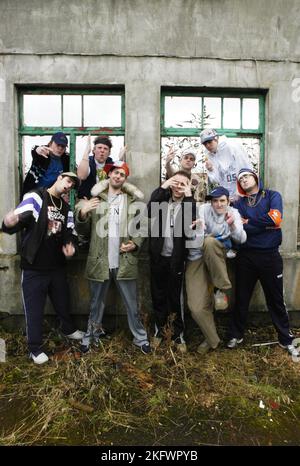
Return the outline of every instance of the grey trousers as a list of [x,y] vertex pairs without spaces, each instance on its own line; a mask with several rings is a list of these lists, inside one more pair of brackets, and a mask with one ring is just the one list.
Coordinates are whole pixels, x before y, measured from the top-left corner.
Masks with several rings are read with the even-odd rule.
[[127,312],[128,325],[133,335],[133,343],[138,346],[141,346],[148,343],[147,333],[140,319],[138,308],[137,293],[137,287],[136,280],[117,280],[117,268],[110,271],[109,279],[103,282],[99,282],[90,280],[91,301],[90,306],[90,312],[87,331],[84,336],[82,342],[83,345],[89,345],[92,339],[97,340],[103,332],[102,326],[102,322],[105,305],[105,301],[109,287],[112,281],[114,281],[121,296]]

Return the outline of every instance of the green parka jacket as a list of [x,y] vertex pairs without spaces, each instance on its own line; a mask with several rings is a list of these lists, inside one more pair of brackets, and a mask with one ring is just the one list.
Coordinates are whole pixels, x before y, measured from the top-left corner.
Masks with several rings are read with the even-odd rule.
[[[91,191],[93,197],[98,197],[101,201],[100,206],[88,213],[86,220],[82,221],[79,217],[79,212],[81,207],[82,201],[77,204],[75,208],[75,226],[77,233],[90,237],[90,244],[86,267],[86,278],[92,280],[102,282],[109,279],[108,244],[108,234],[99,234],[100,230],[108,230],[108,186],[109,180],[103,180],[95,185]],[[132,252],[124,253],[120,253],[120,260],[117,279],[127,280],[136,279],[138,272],[138,253],[141,245],[144,239],[142,236],[131,236],[128,232],[128,227],[131,221],[135,221],[137,212],[133,203],[142,200],[145,195],[133,185],[126,182],[123,186],[122,191],[125,195],[124,203],[121,214],[120,231],[120,247],[122,242],[127,243],[130,239],[136,244],[137,249]],[[141,222],[145,222],[145,216]]]

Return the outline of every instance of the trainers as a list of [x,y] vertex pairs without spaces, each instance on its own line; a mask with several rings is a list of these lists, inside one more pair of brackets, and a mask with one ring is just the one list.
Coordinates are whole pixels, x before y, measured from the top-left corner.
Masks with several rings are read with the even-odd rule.
[[215,310],[224,310],[228,308],[228,298],[226,294],[220,290],[217,290],[215,294],[214,295],[214,304]]
[[287,351],[291,356],[296,357],[300,357],[300,353],[298,349],[294,346],[292,344],[288,345],[284,345],[279,342],[279,346]]
[[185,342],[179,337],[177,337],[177,338],[173,340],[173,344],[175,344],[176,350],[182,353],[187,353],[187,347]]
[[89,350],[90,349],[88,345],[82,345],[84,344],[80,345],[80,351],[84,354],[88,352]]
[[149,343],[147,343],[143,344],[140,348],[142,353],[145,354],[150,354],[151,352],[151,347]]
[[32,353],[30,353],[30,358],[32,359],[35,364],[42,364],[46,363],[49,359],[47,355],[43,352],[42,352],[36,356]]
[[239,339],[235,338],[231,338],[227,344],[227,348],[233,349],[237,347],[237,345],[243,342],[243,338]]
[[205,339],[198,347],[197,350],[197,352],[204,355],[205,354],[209,352],[211,348],[209,344]]
[[70,339],[77,340],[81,340],[83,338],[84,334],[85,333],[79,330],[76,330],[76,331],[70,334],[66,335],[65,336]]

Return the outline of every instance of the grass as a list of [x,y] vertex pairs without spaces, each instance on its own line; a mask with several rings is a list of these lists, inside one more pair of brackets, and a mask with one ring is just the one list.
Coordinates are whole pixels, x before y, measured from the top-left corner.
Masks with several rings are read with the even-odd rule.
[[111,339],[104,340],[101,346],[82,356],[75,345],[69,346],[53,330],[47,338],[46,349],[53,354],[50,362],[42,366],[36,366],[28,359],[25,336],[1,332],[1,337],[6,340],[8,351],[7,363],[0,363],[0,445],[285,445],[300,445],[300,364],[293,362],[290,356],[277,346],[251,347],[254,342],[275,340],[273,328],[266,328],[262,331],[254,329],[248,332],[245,344],[237,350],[228,350],[223,347],[204,356],[195,353],[200,336],[195,332],[188,340],[189,354],[178,354],[170,345],[163,345],[153,354],[145,356],[131,344],[129,334],[117,333]]

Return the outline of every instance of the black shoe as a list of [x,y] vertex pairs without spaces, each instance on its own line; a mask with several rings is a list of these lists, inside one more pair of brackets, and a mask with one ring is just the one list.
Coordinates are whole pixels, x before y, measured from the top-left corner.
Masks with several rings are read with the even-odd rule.
[[151,347],[149,343],[146,343],[140,347],[143,354],[150,354],[152,350],[151,351]]
[[80,351],[84,354],[90,351],[88,350],[90,349],[88,345],[80,345]]

